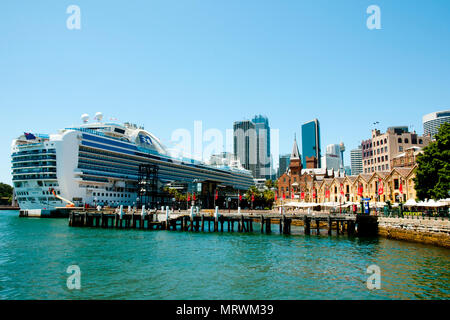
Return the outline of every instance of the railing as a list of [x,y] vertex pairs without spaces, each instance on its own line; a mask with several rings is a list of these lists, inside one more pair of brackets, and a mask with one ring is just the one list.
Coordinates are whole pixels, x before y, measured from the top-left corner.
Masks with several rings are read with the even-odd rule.
[[445,219],[450,219],[450,214],[448,209],[427,210],[419,211],[402,211],[398,208],[394,208],[390,210],[386,210],[380,214],[380,216],[389,217],[394,217],[410,219],[436,219],[440,218]]

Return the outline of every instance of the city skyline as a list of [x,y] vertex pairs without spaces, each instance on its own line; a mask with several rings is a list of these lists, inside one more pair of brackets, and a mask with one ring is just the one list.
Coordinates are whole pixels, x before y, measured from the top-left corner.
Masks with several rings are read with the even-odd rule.
[[[449,108],[450,94],[450,47],[448,42],[433,40],[450,38],[450,21],[444,17],[450,6],[445,0],[408,6],[406,2],[377,1],[382,13],[382,30],[369,30],[366,25],[368,2],[347,1],[343,3],[286,1],[283,5],[272,3],[230,1],[226,3],[203,2],[167,4],[141,2],[137,5],[125,4],[115,7],[101,1],[93,3],[80,1],[81,17],[81,30],[68,30],[66,26],[66,6],[55,2],[29,4],[29,11],[14,3],[7,3],[0,13],[0,28],[5,35],[0,41],[1,85],[0,106],[7,121],[2,125],[0,147],[8,155],[12,140],[25,132],[48,133],[79,123],[80,114],[102,111],[107,119],[116,118],[123,122],[134,122],[144,126],[158,137],[169,147],[172,131],[184,127],[193,132],[194,121],[202,119],[204,128],[231,129],[234,121],[262,113],[270,119],[271,128],[280,130],[280,155],[290,151],[295,132],[301,143],[300,124],[314,118],[319,119],[321,128],[321,147],[343,141],[350,151],[370,137],[375,121],[382,132],[391,126],[406,125],[419,134],[423,133],[422,116]],[[11,183],[10,156],[0,158],[0,181]],[[345,153],[345,163],[350,164],[350,152]]]

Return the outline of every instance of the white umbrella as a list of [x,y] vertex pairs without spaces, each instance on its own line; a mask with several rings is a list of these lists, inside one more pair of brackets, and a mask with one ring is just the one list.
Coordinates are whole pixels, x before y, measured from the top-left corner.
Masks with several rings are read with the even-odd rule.
[[404,204],[404,206],[410,207],[412,206],[416,206],[417,204],[417,203],[414,199],[411,199],[407,200]]
[[450,205],[450,198],[446,198],[448,199],[442,199],[437,202],[442,203],[445,205]]

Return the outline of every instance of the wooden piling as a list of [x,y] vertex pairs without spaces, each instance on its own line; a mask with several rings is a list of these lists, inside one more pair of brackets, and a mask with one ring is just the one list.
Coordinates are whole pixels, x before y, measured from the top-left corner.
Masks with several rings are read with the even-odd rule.
[[269,218],[267,219],[266,220],[266,234],[272,233],[271,232],[271,219]]
[[310,235],[310,218],[305,215],[303,218],[304,224],[304,231],[305,235]]
[[261,233],[264,233],[264,223],[265,225],[264,217],[265,216],[261,215],[261,220],[260,218],[261,224]]
[[331,217],[328,217],[328,235],[331,235],[332,233],[332,221]]

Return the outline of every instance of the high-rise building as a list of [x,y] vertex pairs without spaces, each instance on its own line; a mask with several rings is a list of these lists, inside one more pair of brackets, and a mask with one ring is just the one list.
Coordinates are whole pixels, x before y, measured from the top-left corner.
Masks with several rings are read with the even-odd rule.
[[272,177],[271,159],[270,148],[270,132],[269,121],[267,117],[260,115],[256,115],[252,120],[255,126],[256,133],[257,139],[257,146],[256,144],[257,152],[257,156],[256,173],[255,177],[261,179],[271,179]]
[[290,161],[290,154],[286,154],[284,155],[280,155],[279,158],[279,166],[277,174],[277,178],[279,178],[282,174],[286,172],[286,171],[289,167]]
[[320,144],[320,134],[319,121],[316,119],[310,121],[303,124],[301,128],[302,130],[302,158],[304,166],[308,168],[320,168],[321,155]]
[[423,116],[424,135],[428,135],[429,134],[433,138],[436,133],[438,133],[439,128],[441,124],[446,123],[450,123],[450,110],[445,110],[447,111],[434,112]]
[[257,158],[256,151],[257,149],[256,132],[254,123],[248,120],[238,121],[234,122],[233,128],[234,148],[234,154],[238,157],[240,161],[242,166],[246,169],[251,171],[254,178],[256,177],[256,164]]
[[245,169],[250,170],[255,179],[273,179],[272,165],[272,161],[270,153],[270,130],[268,118],[264,116],[258,115],[253,118],[252,120],[236,121],[233,126],[234,134],[234,154],[238,156],[242,165]]
[[338,171],[341,167],[340,145],[338,144],[331,144],[326,147],[326,151],[325,155],[321,157],[321,167],[323,168],[330,169],[334,169],[334,171]]
[[354,149],[350,151],[351,163],[351,173],[354,175],[358,175],[363,172],[362,152],[362,147],[361,145],[356,149]]
[[388,171],[392,170],[390,161],[395,157],[409,148],[415,146],[422,148],[428,145],[431,140],[431,136],[420,136],[414,132],[412,133],[408,131],[408,127],[403,126],[401,127],[389,127],[385,133],[381,133],[380,130],[372,130],[372,138],[362,142],[362,151],[363,173],[366,174],[383,171]]

